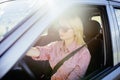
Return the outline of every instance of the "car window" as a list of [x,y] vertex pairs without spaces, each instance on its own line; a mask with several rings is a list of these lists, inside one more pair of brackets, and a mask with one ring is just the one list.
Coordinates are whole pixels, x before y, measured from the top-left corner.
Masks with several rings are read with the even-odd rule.
[[120,28],[120,9],[115,9],[115,12],[118,25]]
[[[120,31],[120,9],[118,8],[116,8],[115,11],[117,21],[118,25],[119,33]],[[118,58],[120,62],[120,54],[118,54]],[[119,36],[120,36],[120,35],[119,34]]]
[[29,14],[31,13],[29,12],[33,11],[31,9],[33,6],[36,0],[32,1],[34,0],[19,0],[17,1],[18,0],[14,1],[8,2],[1,4],[0,5],[0,40],[2,40],[8,32],[10,32],[15,26],[16,25],[21,21]]
[[[82,7],[82,9],[80,5],[80,7],[76,6],[78,7],[72,7],[73,11],[73,13],[77,14],[75,15],[79,15],[79,16],[82,20],[83,23],[84,33],[85,38],[84,39],[86,43],[93,38],[99,33],[100,33],[94,41],[89,44],[87,44],[87,46],[89,50],[92,57],[91,60],[90,64],[86,73],[86,77],[87,76],[94,72],[94,71],[98,71],[102,68],[105,66],[104,63],[104,53],[105,55],[104,48],[104,40],[103,35],[105,34],[101,33],[100,32],[101,28],[103,28],[102,25],[102,20],[101,16],[102,17],[100,12],[102,11],[98,9],[100,8],[92,7]],[[34,46],[45,46],[50,43],[55,41],[59,41],[60,39],[59,32],[55,33],[53,30],[56,28],[56,31],[58,31],[58,26],[52,26],[48,26],[50,31],[53,31],[51,32],[49,33],[48,31],[47,35],[43,36],[40,36],[40,37],[37,42],[36,42]],[[40,68],[42,69],[36,69],[42,72],[44,69],[44,67],[47,71],[48,67],[46,66],[45,68],[45,65]],[[65,11],[65,14],[64,11],[62,15],[68,15],[66,14],[70,15],[68,14],[72,12],[69,12],[69,9]],[[29,66],[31,69],[32,70],[32,68],[28,61],[26,61]],[[54,20],[52,24],[51,22],[51,25],[54,24]],[[38,71],[35,71],[33,70],[36,73],[38,73]],[[44,33],[47,31],[45,30],[43,33]],[[41,65],[41,62],[37,62],[40,63]],[[92,14],[92,18],[91,16]],[[54,29],[52,28],[54,27]],[[30,62],[32,62],[31,60]],[[37,64],[36,66],[38,66]],[[98,73],[100,72],[96,72]],[[70,9],[71,11],[71,8]]]

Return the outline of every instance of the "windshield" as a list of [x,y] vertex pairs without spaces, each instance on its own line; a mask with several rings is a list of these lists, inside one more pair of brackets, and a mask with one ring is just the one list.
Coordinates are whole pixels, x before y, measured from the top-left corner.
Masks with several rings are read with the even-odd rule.
[[34,5],[37,0],[32,1],[34,0],[15,0],[13,1],[7,2],[0,4],[0,40],[2,40],[5,36],[8,32],[9,35],[8,31],[9,33],[15,26],[16,25],[21,21],[28,15],[31,13],[32,9],[31,9]]

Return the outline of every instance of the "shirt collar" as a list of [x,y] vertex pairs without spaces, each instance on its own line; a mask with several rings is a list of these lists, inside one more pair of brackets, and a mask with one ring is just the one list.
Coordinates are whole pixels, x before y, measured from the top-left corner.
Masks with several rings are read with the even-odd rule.
[[[66,48],[71,52],[76,49],[79,45],[74,41],[74,43],[73,41],[70,45],[69,44]],[[62,42],[62,47],[64,48],[65,47],[64,42],[63,40]]]

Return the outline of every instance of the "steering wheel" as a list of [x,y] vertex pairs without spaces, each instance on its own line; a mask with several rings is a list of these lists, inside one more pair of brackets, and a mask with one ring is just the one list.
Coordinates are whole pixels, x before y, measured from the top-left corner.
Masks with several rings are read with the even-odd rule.
[[20,63],[20,65],[23,69],[28,75],[31,79],[32,80],[37,80],[35,76],[32,71],[31,71],[27,65],[24,60],[22,60],[18,63]]

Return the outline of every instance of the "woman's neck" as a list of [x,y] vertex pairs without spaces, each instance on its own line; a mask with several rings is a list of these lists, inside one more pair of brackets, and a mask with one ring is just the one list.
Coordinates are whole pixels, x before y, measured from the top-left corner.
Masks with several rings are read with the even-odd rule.
[[74,40],[73,38],[71,39],[65,40],[65,45],[66,47],[70,45]]

